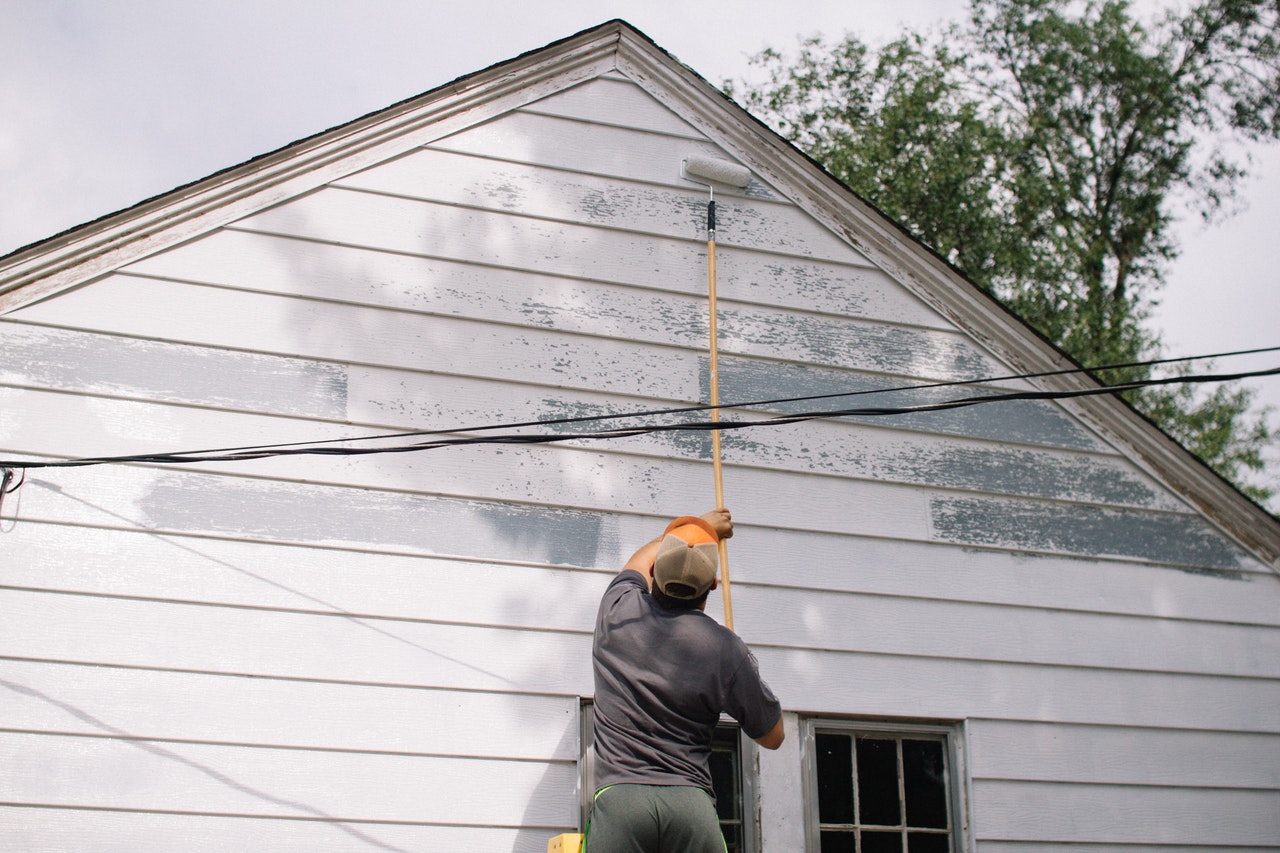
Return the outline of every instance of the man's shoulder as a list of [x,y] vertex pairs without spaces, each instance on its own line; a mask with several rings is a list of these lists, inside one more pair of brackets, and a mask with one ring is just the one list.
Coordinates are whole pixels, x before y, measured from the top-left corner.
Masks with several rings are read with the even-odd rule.
[[614,576],[607,588],[611,590],[617,587],[633,586],[645,591],[648,591],[648,583],[644,576],[637,571],[630,569],[624,569]]
[[625,597],[632,595],[648,595],[648,584],[644,576],[633,570],[623,570],[613,577],[604,592],[601,600],[605,607],[611,607]]

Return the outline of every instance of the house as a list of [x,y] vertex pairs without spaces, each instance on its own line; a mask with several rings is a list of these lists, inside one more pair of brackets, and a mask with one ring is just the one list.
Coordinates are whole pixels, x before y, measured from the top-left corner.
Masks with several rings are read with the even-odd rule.
[[[582,828],[593,610],[612,572],[671,517],[714,505],[711,453],[705,429],[538,443],[484,443],[362,455],[293,454],[178,464],[170,457],[21,471],[16,464],[245,447],[383,448],[458,436],[547,435],[706,419],[706,412],[670,413],[708,400],[708,189],[681,175],[684,159],[710,156],[750,171],[748,185],[716,189],[720,399],[750,405],[723,416],[753,421],[784,412],[911,406],[980,393],[1096,390],[1067,359],[943,262],[629,25],[615,20],[0,258],[0,458],[14,475],[0,515],[0,840],[9,850],[544,851],[550,838]],[[1100,394],[884,416],[834,417],[724,431],[724,491],[739,528],[730,546],[733,617],[785,708],[786,744],[762,756],[727,724],[716,751],[720,809],[733,849],[778,851],[893,850],[1260,850],[1280,847],[1280,524],[1117,399]]]

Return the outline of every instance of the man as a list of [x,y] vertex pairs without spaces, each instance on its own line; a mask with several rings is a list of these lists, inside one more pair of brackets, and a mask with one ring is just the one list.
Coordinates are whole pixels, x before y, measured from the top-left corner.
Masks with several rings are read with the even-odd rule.
[[760,677],[756,663],[742,639],[703,613],[708,595],[717,585],[718,540],[733,535],[729,510],[719,509],[697,517],[677,517],[660,536],[638,549],[607,588],[600,605],[593,643],[595,794],[586,840],[586,853],[725,853],[715,808],[709,764],[713,732],[723,711],[735,718],[747,734],[769,750],[783,743],[781,705]]

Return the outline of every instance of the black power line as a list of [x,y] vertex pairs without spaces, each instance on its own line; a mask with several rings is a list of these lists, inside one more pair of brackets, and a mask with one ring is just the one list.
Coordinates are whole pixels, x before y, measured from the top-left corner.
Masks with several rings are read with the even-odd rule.
[[[6,472],[5,487],[11,482],[10,471],[40,468],[64,468],[127,463],[172,464],[249,460],[298,455],[351,456],[425,451],[447,447],[482,444],[545,444],[577,440],[604,440],[664,432],[726,430],[791,424],[818,419],[841,417],[881,417],[948,410],[995,402],[1055,400],[1104,395],[1160,385],[1224,382],[1280,374],[1280,368],[1221,374],[1187,375],[1134,381],[1083,389],[1056,391],[1017,391],[967,396],[926,404],[891,407],[844,408],[803,412],[750,420],[721,420],[718,413],[724,410],[765,407],[788,403],[982,384],[1076,374],[1091,375],[1116,370],[1250,354],[1280,351],[1278,347],[1217,354],[966,380],[775,399],[710,406],[701,405],[626,413],[553,419],[455,429],[406,432],[325,441],[241,447],[183,452],[83,458],[49,462],[0,461],[0,471]],[[461,433],[491,433],[496,431],[693,413],[715,411],[715,419],[661,424],[638,425],[591,431],[521,434],[457,435]],[[434,437],[430,440],[376,447],[334,446],[359,441]]]

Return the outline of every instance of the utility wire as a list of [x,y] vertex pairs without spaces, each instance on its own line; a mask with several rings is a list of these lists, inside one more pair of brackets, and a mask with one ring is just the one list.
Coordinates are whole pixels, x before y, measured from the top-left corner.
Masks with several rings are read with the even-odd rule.
[[1093,367],[1080,367],[1033,373],[1013,374],[1000,376],[838,392],[713,405],[701,404],[641,411],[560,418],[469,427],[410,431],[367,436],[194,451],[198,454],[342,444],[357,441],[369,441],[482,432],[500,430],[619,420],[734,409],[763,408],[789,403],[955,387],[991,384],[1002,382],[1079,374],[1085,374],[1101,382],[1094,374],[1119,370],[1247,355],[1280,352],[1280,346],[1195,356],[1147,360]]
[[[596,431],[490,435],[456,435],[528,427],[538,427],[741,408],[757,408],[785,403],[972,385],[1082,373],[1091,375],[1112,370],[1279,351],[1279,347],[1216,354],[979,379],[795,397],[715,406],[690,406],[640,412],[542,420],[459,429],[408,432],[315,442],[269,445],[184,452],[84,458],[52,462],[0,461],[0,470],[8,471],[41,468],[64,468],[125,463],[176,464],[204,462],[239,461],[298,455],[350,456],[424,451],[446,447],[481,444],[545,444],[576,440],[602,440],[665,432],[722,430],[782,425],[833,417],[879,417],[948,410],[995,402],[1066,399],[1111,394],[1146,387],[1177,384],[1224,382],[1280,374],[1280,368],[1221,374],[1176,376],[1064,391],[1021,391],[976,395],[933,403],[907,406],[850,408],[802,412],[752,420],[712,420],[630,426]],[[341,442],[385,440],[450,435],[455,437],[388,446],[366,447],[332,446]]]

